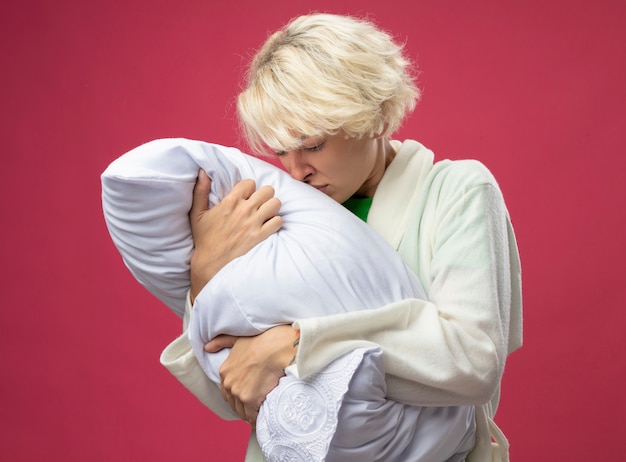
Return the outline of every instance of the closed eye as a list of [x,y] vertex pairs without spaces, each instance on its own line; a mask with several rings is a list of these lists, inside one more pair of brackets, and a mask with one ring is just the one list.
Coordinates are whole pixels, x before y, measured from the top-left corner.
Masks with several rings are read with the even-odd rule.
[[318,143],[313,146],[303,146],[302,149],[303,151],[308,152],[315,152],[321,150],[324,146],[326,142],[326,140],[325,140]]
[[[319,151],[325,146],[326,140],[319,140],[321,141],[311,146],[303,145],[302,145],[297,149],[296,150],[304,152],[315,152]],[[274,151],[274,153],[277,157],[281,157],[287,154],[288,151]]]

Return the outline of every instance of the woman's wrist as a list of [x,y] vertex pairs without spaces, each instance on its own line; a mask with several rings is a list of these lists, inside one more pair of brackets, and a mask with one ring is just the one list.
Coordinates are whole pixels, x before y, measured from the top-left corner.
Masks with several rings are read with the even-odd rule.
[[192,255],[190,263],[190,296],[192,304],[197,296],[202,290],[221,268],[220,264],[214,261],[198,261],[199,259],[198,255],[195,251]]
[[296,358],[298,350],[300,339],[300,331],[295,329],[294,329],[296,333],[296,338],[293,342],[292,345],[293,351],[294,349],[292,358],[287,367],[296,364]]
[[266,362],[270,369],[277,371],[283,371],[288,367],[295,364],[300,337],[300,331],[295,329],[290,325],[280,325],[269,329],[259,336],[265,338],[269,343],[274,345],[274,349],[266,359]]

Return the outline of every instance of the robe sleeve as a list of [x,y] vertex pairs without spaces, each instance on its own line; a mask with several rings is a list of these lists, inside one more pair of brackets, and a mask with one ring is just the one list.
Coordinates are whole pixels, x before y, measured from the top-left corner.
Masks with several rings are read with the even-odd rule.
[[[407,235],[403,239],[415,239],[420,242],[414,245],[421,255],[415,256],[426,260],[428,283],[429,301],[407,299],[373,310],[300,320],[294,324],[301,332],[300,344],[296,360],[298,376],[305,377],[317,371],[332,359],[356,346],[373,343],[383,348],[389,398],[412,405],[437,406],[486,403],[497,392],[508,353],[521,346],[521,309],[518,254],[507,212],[498,186],[489,182],[462,187],[448,181],[454,194],[439,189],[428,220],[421,222],[420,235]],[[511,325],[515,330],[512,341],[508,338]]]

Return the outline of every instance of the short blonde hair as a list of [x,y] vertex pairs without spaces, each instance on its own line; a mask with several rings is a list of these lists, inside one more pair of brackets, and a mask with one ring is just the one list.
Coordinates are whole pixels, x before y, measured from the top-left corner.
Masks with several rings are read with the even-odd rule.
[[238,96],[237,109],[243,132],[251,148],[260,153],[267,153],[268,148],[273,151],[288,151],[299,147],[303,137],[332,135],[342,132],[346,137],[387,136],[397,130],[406,114],[414,109],[420,95],[411,72],[411,63],[403,55],[403,47],[395,43],[390,35],[374,26],[371,22],[350,17],[327,14],[314,14],[296,18],[279,31],[271,35],[252,60],[248,72],[246,89]]

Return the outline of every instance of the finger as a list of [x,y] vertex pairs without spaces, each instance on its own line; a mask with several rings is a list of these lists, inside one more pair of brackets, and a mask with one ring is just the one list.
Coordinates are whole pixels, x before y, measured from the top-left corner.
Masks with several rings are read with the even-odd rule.
[[262,233],[268,236],[278,231],[282,227],[283,223],[283,217],[277,215],[266,221],[262,226]]
[[235,410],[235,399],[232,395],[231,390],[225,386],[224,380],[223,376],[221,379],[220,386],[220,390],[223,400],[228,403],[233,410]]
[[231,396],[229,392],[224,388],[223,383],[221,384],[220,390],[222,397],[224,401],[230,404],[231,400]]
[[277,215],[278,215],[281,206],[281,202],[278,198],[272,197],[262,204],[260,206],[258,210],[259,215],[262,221],[265,222],[270,219]]
[[245,407],[244,405],[245,416],[245,420],[254,426],[256,422],[258,415],[259,410],[253,406],[247,405]]
[[275,193],[274,188],[268,185],[264,185],[257,190],[250,196],[249,200],[250,204],[257,208],[259,208],[268,201],[274,197]]
[[246,179],[239,182],[233,187],[231,191],[226,197],[230,196],[234,196],[239,198],[248,199],[255,193],[256,189],[256,182],[251,179]]
[[235,344],[238,338],[238,337],[225,334],[217,336],[207,343],[204,347],[204,351],[210,353],[214,353],[219,351],[225,348],[232,348]]
[[230,406],[233,411],[242,419],[252,424],[256,419],[256,418],[253,419],[246,414],[246,409],[244,405],[241,400],[240,400],[234,396],[227,393],[225,400]]
[[204,170],[200,170],[193,191],[192,206],[190,212],[190,217],[196,217],[209,208],[209,201],[208,197],[210,192],[211,185],[211,181],[210,179]]

